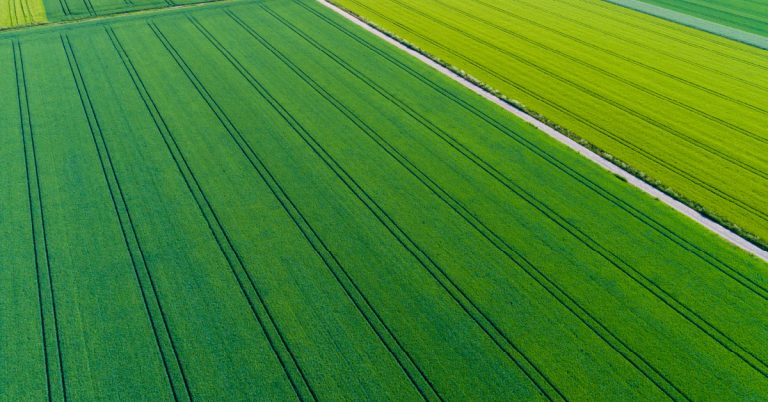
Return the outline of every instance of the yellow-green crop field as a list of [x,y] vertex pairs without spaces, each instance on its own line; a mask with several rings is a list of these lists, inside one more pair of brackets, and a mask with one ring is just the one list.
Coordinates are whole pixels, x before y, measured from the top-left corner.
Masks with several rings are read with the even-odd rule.
[[42,23],[47,21],[43,0],[2,0],[0,3],[0,29],[26,25]]

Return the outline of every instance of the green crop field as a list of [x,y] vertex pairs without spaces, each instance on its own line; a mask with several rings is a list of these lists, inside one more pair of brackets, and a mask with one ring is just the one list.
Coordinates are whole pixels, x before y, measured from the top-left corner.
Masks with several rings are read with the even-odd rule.
[[642,0],[643,2],[659,6],[739,29],[768,37],[768,2],[761,0]]
[[255,0],[228,2],[0,33],[0,270],[0,400],[562,400],[761,399],[768,395],[768,266],[472,92],[311,0]]
[[763,247],[768,245],[768,127],[768,52],[600,1],[563,0],[519,1],[401,0],[335,0],[335,1],[476,78],[598,147],[715,215],[763,239]]

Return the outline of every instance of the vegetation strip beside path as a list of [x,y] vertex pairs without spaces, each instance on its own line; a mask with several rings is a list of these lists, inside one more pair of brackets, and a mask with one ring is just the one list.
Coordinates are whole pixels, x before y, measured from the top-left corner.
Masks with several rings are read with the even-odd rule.
[[320,3],[347,19],[430,66],[440,72],[534,126],[605,169],[619,176],[627,182],[697,222],[734,245],[768,262],[768,251],[764,250],[721,225],[635,176],[541,121],[458,74],[410,46],[404,45],[403,40],[390,33],[370,24],[365,20],[325,0],[316,0]]

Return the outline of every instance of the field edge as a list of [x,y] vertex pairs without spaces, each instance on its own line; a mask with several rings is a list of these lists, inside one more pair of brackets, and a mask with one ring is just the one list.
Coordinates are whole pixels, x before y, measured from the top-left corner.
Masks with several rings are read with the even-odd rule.
[[[316,0],[327,8],[329,4],[343,11],[373,29],[434,62],[504,103],[528,115],[592,152],[604,160],[663,193],[699,214],[713,223],[722,227],[759,249],[760,253],[740,245],[716,232],[716,234],[737,247],[761,259],[768,261],[764,254],[768,252],[768,241],[734,223],[679,193],[673,188],[622,160],[580,136],[566,127],[558,124],[538,112],[515,100],[456,66],[445,61],[354,11],[340,4],[335,0]],[[697,221],[709,231],[715,232],[712,228]]]

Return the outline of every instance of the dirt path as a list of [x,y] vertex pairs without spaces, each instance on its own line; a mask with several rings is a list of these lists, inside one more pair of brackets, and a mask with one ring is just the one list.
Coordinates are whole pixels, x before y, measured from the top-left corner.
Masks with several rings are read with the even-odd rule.
[[321,4],[361,27],[423,62],[478,94],[533,125],[540,130],[609,171],[623,178],[629,183],[692,219],[731,243],[763,260],[768,262],[768,251],[763,250],[757,246],[717,223],[702,215],[695,210],[678,201],[619,167],[550,127],[544,123],[516,108],[446,68],[420,53],[407,47],[391,37],[325,0],[316,0]]

